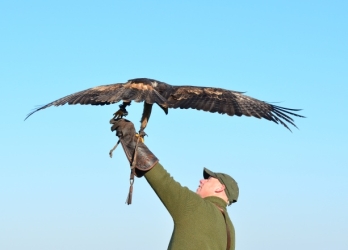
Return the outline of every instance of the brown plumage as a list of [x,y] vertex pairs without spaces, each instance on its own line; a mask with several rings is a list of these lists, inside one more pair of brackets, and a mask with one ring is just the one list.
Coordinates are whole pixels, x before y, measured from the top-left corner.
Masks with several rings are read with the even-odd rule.
[[252,116],[258,118],[263,118],[281,124],[290,130],[286,123],[296,126],[291,116],[304,117],[293,112],[300,111],[300,109],[291,109],[278,106],[244,95],[243,92],[232,91],[219,88],[207,87],[185,86],[173,86],[156,80],[145,78],[138,78],[130,80],[125,83],[121,83],[99,86],[78,92],[59,99],[41,107],[28,114],[27,118],[37,111],[53,106],[58,106],[66,104],[74,105],[74,104],[107,105],[123,101],[119,111],[114,114],[116,116],[122,116],[127,114],[126,107],[131,101],[140,102],[144,102],[144,111],[141,120],[141,126],[140,133],[144,130],[150,117],[152,106],[155,102],[168,114],[168,108],[176,108],[187,109],[189,108],[222,114],[242,116]]

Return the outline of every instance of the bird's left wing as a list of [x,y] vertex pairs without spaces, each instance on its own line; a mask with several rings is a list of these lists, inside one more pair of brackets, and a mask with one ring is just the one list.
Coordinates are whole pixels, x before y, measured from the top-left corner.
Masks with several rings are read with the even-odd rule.
[[280,123],[290,130],[286,123],[289,123],[296,127],[291,116],[290,115],[301,117],[304,117],[293,112],[301,109],[291,109],[278,106],[244,95],[243,92],[231,91],[226,89],[205,87],[185,86],[173,86],[170,94],[168,94],[168,107],[186,109],[191,108],[199,110],[202,110],[214,113],[226,114],[231,116],[235,115],[240,116],[244,115],[247,116],[252,116],[258,118],[264,118],[276,123]]

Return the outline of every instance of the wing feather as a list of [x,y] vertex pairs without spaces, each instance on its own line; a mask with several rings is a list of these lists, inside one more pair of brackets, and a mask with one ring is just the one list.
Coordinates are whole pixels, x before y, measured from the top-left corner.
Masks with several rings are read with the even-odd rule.
[[233,116],[235,113],[235,109],[233,105],[232,106],[232,101],[233,97],[231,93],[228,92],[224,92],[223,95],[223,99],[217,103],[215,111],[221,113],[219,114],[225,113],[229,115],[229,116]]
[[204,102],[203,109],[205,111],[212,111],[213,109],[215,99],[211,98],[209,98]]
[[221,104],[219,100],[213,100],[211,106],[210,110],[211,110],[210,112],[214,113],[219,111]]

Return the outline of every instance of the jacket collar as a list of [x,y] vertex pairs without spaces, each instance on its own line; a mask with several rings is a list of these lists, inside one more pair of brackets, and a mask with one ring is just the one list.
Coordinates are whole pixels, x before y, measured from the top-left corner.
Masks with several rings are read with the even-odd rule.
[[204,200],[208,201],[221,208],[226,211],[227,205],[227,203],[222,199],[218,197],[214,196],[207,196],[209,197],[205,197]]

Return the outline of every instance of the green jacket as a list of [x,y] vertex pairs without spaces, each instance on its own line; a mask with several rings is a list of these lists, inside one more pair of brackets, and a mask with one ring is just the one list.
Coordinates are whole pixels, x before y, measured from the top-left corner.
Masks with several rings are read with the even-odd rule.
[[227,213],[226,209],[227,205],[225,201],[219,198],[214,196],[202,198],[197,194],[191,191],[187,187],[183,187],[171,177],[161,164],[157,163],[152,169],[145,174],[145,177],[173,218],[174,224],[174,228],[168,249],[173,250],[226,250],[227,242],[226,224],[223,215],[217,206],[223,209],[225,213],[228,226],[230,230],[231,238],[231,250],[235,250],[235,233],[233,225]]

